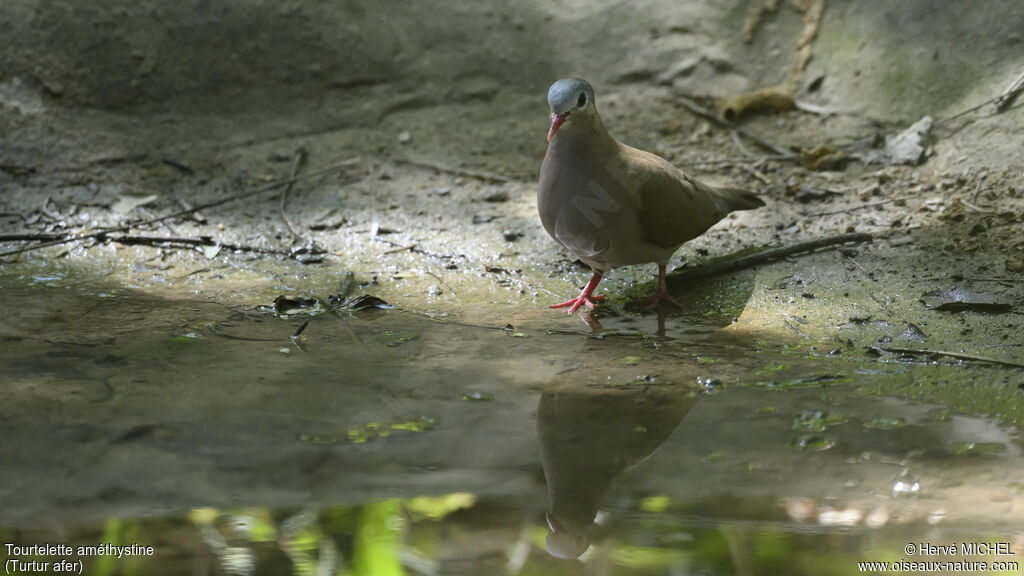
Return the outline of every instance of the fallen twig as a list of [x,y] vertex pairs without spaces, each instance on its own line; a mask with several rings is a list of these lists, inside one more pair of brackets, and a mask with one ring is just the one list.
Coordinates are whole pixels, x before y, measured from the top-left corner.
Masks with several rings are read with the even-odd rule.
[[750,139],[767,150],[779,155],[788,160],[798,159],[799,155],[790,150],[778,145],[773,142],[746,129],[738,126],[733,123],[723,119],[713,112],[702,106],[690,98],[683,96],[677,96],[676,100],[682,104],[692,112],[720,126],[729,128]]
[[307,327],[310,321],[307,319],[295,331],[290,337],[292,339],[296,339],[300,337],[302,333]]
[[9,234],[0,234],[0,242],[29,241],[37,240],[46,241],[59,239],[67,236],[67,234],[55,233],[13,233]]
[[435,170],[439,172],[462,176],[470,177],[492,183],[507,183],[513,181],[510,178],[496,174],[467,169],[449,167],[433,163],[405,158],[396,158],[392,160],[397,163]]
[[391,249],[384,251],[383,254],[389,254],[396,253],[408,250],[412,250],[416,248],[417,245],[414,243],[405,246],[401,246]]
[[827,108],[804,101],[796,100],[794,104],[798,110],[812,114],[827,116],[837,115],[838,113]]
[[283,180],[272,182],[252,190],[159,217],[138,221],[83,234],[72,235],[11,251],[0,253],[0,257],[19,254],[51,246],[108,235],[113,232],[125,231],[130,229],[177,218],[234,201],[246,198],[285,186],[293,182],[333,173],[361,162],[360,158],[356,157],[336,163],[321,169]]
[[970,354],[940,350],[885,347],[878,346],[874,348],[888,352],[893,353],[913,355],[942,356],[968,361],[981,362],[1022,369],[1024,369],[1024,364],[996,359]]
[[299,233],[294,225],[288,217],[286,211],[287,196],[292,187],[299,168],[302,163],[305,156],[305,150],[300,147],[296,151],[291,164],[289,175],[290,182],[283,189],[280,196],[280,213],[283,220],[294,238],[308,244],[311,242]]
[[41,212],[50,219],[55,222],[60,222],[62,219],[61,215],[50,210],[49,205],[52,201],[52,197],[47,196],[41,207]]
[[677,163],[686,166],[696,167],[701,166],[723,166],[749,164],[759,165],[766,161],[777,160],[790,160],[793,158],[789,155],[764,155],[754,158],[724,158],[712,160],[692,160],[682,159],[677,161]]
[[755,178],[763,183],[767,185],[771,184],[770,178],[763,173],[758,170],[753,166],[742,163],[735,165],[740,169],[748,173]]
[[849,261],[859,270],[863,273],[872,281],[878,282],[876,277],[875,277],[874,273],[868,270],[861,265],[853,258],[849,256],[846,256]]
[[1022,73],[1000,96],[995,102],[995,107],[997,112],[1002,112],[1011,106],[1017,97],[1024,89],[1024,73]]
[[1024,81],[1023,75],[1011,88],[996,97],[984,101],[972,107],[946,118],[939,119],[935,124],[940,125],[946,123],[977,111],[991,104],[996,104],[997,112],[1005,111],[1013,102],[1016,97],[1024,91],[1024,84],[1019,85],[1016,83]]
[[180,245],[193,247],[198,246],[218,246],[223,249],[237,251],[279,255],[289,255],[289,252],[285,251],[254,247],[252,246],[221,243],[209,238],[175,237],[135,235],[123,235],[119,236],[100,236],[99,238],[127,245]]
[[789,246],[770,248],[756,253],[735,257],[726,257],[717,261],[695,268],[674,272],[668,275],[667,281],[672,284],[679,284],[697,279],[716,275],[756,266],[798,254],[809,253],[824,248],[843,244],[868,242],[874,239],[873,234],[863,233],[848,233],[804,242]]
[[188,175],[194,175],[194,171],[192,167],[185,162],[181,160],[174,158],[166,157],[161,159],[162,163],[172,167]]
[[454,259],[453,255],[442,254],[433,252],[419,248],[415,243],[411,245],[405,245],[377,236],[373,236],[373,239],[390,245],[399,249],[387,253],[408,250],[412,252],[426,255],[441,259]]
[[453,295],[451,296],[457,296],[456,292],[438,275],[428,270],[425,270],[425,273],[433,277]]
[[911,199],[910,197],[899,197],[858,205],[837,210],[814,213],[804,216],[809,218],[846,213],[854,211],[900,201],[905,201]]
[[757,155],[754,153],[743,144],[736,129],[732,129],[730,133],[731,138],[734,144],[740,152],[742,154],[747,157],[752,158]]
[[793,324],[787,319],[783,317],[783,321],[787,327],[794,331],[797,334],[802,337],[807,336],[802,332]]

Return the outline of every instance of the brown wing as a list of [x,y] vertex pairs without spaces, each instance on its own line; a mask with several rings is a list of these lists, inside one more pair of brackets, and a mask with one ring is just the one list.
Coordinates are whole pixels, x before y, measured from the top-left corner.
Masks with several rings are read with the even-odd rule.
[[677,246],[701,234],[724,217],[729,211],[712,188],[701,183],[659,157],[632,148],[628,152],[631,157],[631,163],[639,172],[636,176],[641,183],[638,192],[640,206],[639,217],[645,239],[655,245],[665,248]]

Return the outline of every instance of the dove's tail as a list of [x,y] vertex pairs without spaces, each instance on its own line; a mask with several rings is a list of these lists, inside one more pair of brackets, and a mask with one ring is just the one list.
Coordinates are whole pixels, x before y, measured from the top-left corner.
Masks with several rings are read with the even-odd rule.
[[713,190],[716,197],[716,202],[725,214],[735,211],[744,210],[749,210],[764,206],[765,204],[757,195],[752,192],[746,190],[733,188],[715,188]]

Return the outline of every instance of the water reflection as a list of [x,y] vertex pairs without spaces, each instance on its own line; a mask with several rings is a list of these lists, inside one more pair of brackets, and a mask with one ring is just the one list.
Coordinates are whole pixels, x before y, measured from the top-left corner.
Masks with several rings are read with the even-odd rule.
[[[36,287],[2,292],[6,313],[0,320],[0,438],[0,564],[7,559],[3,545],[137,543],[156,547],[153,557],[87,559],[84,574],[334,574],[346,576],[436,574],[610,575],[691,574],[856,574],[858,560],[898,559],[906,542],[1009,542],[1019,562],[1024,550],[1019,514],[1024,501],[1024,446],[1014,422],[1023,402],[1015,371],[881,363],[848,355],[824,359],[722,325],[669,316],[663,337],[653,316],[603,316],[596,330],[567,319],[552,335],[550,315],[509,317],[518,329],[435,321],[399,311],[311,320],[304,352],[288,340],[301,322],[210,302],[168,300],[126,291],[111,297],[88,291]],[[712,393],[695,392],[699,381]]]
[[620,390],[585,387],[569,382],[544,391],[538,405],[537,428],[550,504],[546,517],[549,530],[546,541],[547,551],[556,558],[573,559],[583,554],[600,531],[595,519],[602,501],[617,475],[643,461],[658,449],[696,403],[698,396],[685,389],[675,388],[652,389],[647,387]]

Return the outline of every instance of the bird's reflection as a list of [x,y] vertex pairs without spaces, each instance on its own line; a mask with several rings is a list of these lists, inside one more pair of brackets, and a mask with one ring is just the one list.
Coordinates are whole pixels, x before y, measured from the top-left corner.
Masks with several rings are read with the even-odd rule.
[[589,387],[572,382],[572,373],[560,375],[560,383],[544,392],[540,398],[537,415],[543,467],[549,494],[547,550],[554,557],[573,560],[583,554],[598,535],[595,520],[600,505],[616,476],[650,456],[661,446],[697,401],[697,395],[682,387],[643,387],[616,389]]
[[[579,318],[589,327],[591,338],[602,339],[608,333],[605,328],[601,323],[597,314],[592,310],[584,310],[580,312]],[[659,308],[653,311],[657,322],[657,330],[653,333],[659,337],[666,337],[666,320],[671,315],[663,308]],[[612,312],[616,317],[619,314]]]

